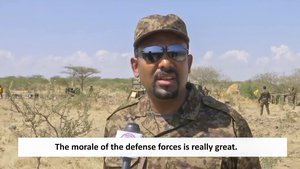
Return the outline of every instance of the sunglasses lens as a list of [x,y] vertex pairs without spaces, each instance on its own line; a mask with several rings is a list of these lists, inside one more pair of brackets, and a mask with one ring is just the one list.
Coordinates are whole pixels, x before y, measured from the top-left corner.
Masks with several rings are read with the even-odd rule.
[[188,53],[187,54],[187,50],[183,45],[179,44],[174,44],[176,45],[172,45],[168,46],[168,56],[177,61],[181,61],[185,60],[186,57]]
[[163,48],[159,46],[149,46],[151,47],[147,47],[142,50],[142,55],[145,60],[151,63],[153,63],[159,60],[163,55]]
[[[145,47],[141,52],[143,57],[146,61],[150,63],[154,63],[161,59],[163,56],[164,52],[164,48],[160,46],[148,46],[150,47]],[[176,61],[184,61],[188,53],[188,51],[183,45],[179,44],[173,44],[175,45],[171,45],[167,46],[167,52],[169,57]]]

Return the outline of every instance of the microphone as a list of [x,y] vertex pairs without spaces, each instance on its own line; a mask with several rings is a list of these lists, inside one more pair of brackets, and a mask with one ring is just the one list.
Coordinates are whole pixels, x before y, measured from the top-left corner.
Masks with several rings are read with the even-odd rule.
[[[131,122],[133,123],[128,123],[125,128],[124,131],[118,130],[117,133],[116,137],[119,138],[141,138],[142,136],[141,132],[140,134],[140,129],[138,124]],[[133,158],[127,157],[123,157],[122,168],[123,169],[130,169],[131,159]]]

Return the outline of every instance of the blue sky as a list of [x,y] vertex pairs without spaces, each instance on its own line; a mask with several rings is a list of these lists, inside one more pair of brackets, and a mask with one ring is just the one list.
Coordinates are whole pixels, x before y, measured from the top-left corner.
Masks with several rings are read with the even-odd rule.
[[14,0],[0,0],[0,77],[12,75],[19,76],[41,75],[48,77],[58,75],[62,76],[63,67],[69,65],[94,67],[102,72],[98,75],[104,78],[127,77],[133,77],[128,60],[133,54],[133,35],[136,24],[140,18],[150,14],[164,14],[173,13],[178,15],[186,22],[191,42],[190,52],[194,57],[193,66],[211,66],[225,74],[233,80],[246,80],[257,74],[269,72],[276,72],[282,74],[289,74],[299,67],[300,59],[300,0],[253,0],[249,1],[227,0],[192,0],[188,1],[176,0],[154,0],[150,1],[136,0],[100,0],[96,1],[70,0],[59,1],[59,0],[48,1],[28,0],[24,1]]

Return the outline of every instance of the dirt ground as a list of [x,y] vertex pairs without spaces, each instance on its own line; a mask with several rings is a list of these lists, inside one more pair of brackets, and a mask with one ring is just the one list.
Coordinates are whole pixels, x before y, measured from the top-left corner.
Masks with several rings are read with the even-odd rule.
[[[236,104],[232,105],[245,117],[249,124],[255,137],[288,137],[288,157],[280,158],[260,158],[263,169],[295,169],[299,168],[300,164],[300,107],[296,107],[293,111],[289,105],[270,105],[271,115],[264,114],[260,117],[258,103],[241,98],[236,100]],[[13,127],[21,125],[20,116],[13,114],[10,110],[10,105],[6,99],[0,99],[0,169],[30,169],[35,168],[36,163],[35,158],[19,158],[17,154],[17,135],[12,130]],[[101,99],[101,98],[94,102],[90,111],[89,111],[93,120],[93,129],[86,137],[102,137],[106,117],[120,104],[121,100],[126,99],[127,95],[123,93],[116,99],[113,98],[117,95],[111,94],[110,98]],[[41,169],[57,169],[61,168],[68,169],[102,169],[102,158],[42,158],[41,163]]]

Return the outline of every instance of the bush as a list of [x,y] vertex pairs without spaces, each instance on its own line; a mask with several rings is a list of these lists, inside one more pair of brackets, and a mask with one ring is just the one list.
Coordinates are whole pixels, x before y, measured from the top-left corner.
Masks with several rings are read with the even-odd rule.
[[247,81],[240,84],[240,94],[245,97],[250,99],[254,99],[257,97],[254,95],[254,91],[258,88],[255,88],[252,82],[253,81]]

